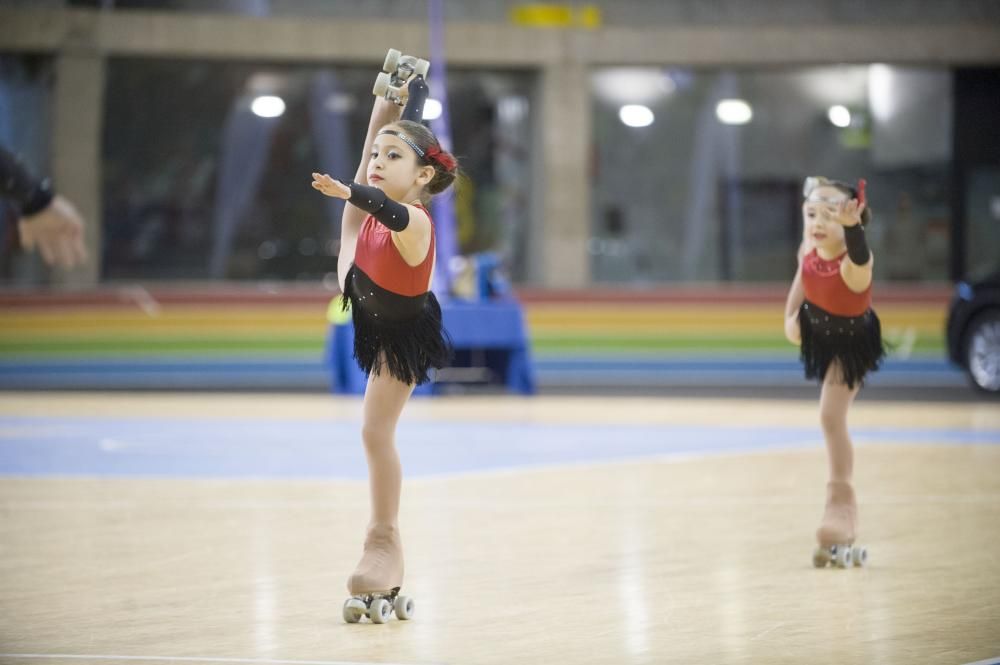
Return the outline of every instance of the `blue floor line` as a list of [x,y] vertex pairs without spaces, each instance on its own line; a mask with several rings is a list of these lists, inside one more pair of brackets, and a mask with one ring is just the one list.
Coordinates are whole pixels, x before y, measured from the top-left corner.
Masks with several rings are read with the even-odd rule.
[[[68,475],[142,477],[366,478],[366,468],[357,422],[309,422],[243,419],[157,419],[57,418],[51,419],[0,417],[0,474],[33,476]],[[493,423],[403,422],[396,437],[408,477],[590,462],[602,462],[664,456],[689,455],[819,446],[823,438],[816,427],[747,428],[718,426],[576,425]],[[852,432],[857,443],[1000,444],[1000,430],[901,428],[862,428]]]

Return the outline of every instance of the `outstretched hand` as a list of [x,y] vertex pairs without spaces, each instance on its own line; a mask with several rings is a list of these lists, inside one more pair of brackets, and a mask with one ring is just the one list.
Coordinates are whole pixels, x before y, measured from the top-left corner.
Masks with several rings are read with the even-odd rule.
[[350,198],[351,194],[350,187],[342,182],[333,178],[326,174],[315,173],[312,173],[313,178],[312,187],[325,195],[346,200]]
[[856,199],[851,199],[841,203],[829,210],[825,212],[827,219],[840,225],[846,227],[854,227],[861,223],[861,216],[866,204]]
[[27,250],[38,249],[44,261],[49,265],[70,269],[87,261],[87,253],[83,237],[83,220],[72,204],[60,195],[56,195],[48,206],[37,213],[20,219],[18,225],[21,244]]

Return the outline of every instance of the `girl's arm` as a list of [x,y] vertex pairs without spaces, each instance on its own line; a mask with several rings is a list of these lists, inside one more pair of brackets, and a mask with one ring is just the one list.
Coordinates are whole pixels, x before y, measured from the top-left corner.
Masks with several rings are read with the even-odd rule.
[[868,262],[862,266],[858,266],[849,260],[841,262],[841,275],[843,280],[850,290],[856,293],[863,293],[872,284],[873,268],[873,257],[870,253]]
[[[345,204],[342,220],[340,249],[338,259],[338,280],[342,291],[345,286],[345,278],[354,260],[357,240],[366,213],[355,206]],[[374,104],[359,166],[354,177],[355,182],[365,182],[372,145],[379,129],[386,125],[399,119],[402,107],[382,97],[376,97]],[[313,174],[314,180],[319,174]]]
[[[394,245],[404,260],[411,266],[417,266],[425,259],[430,248],[431,226],[429,218],[423,210],[413,205],[400,203],[390,198],[381,190],[375,187],[362,185],[355,182],[346,184],[325,174],[313,173],[313,187],[326,195],[346,200],[353,205],[347,207],[369,213],[379,222],[390,230]],[[342,249],[338,262],[338,272],[343,282],[355,254],[351,251],[350,260],[344,258],[345,254]],[[360,219],[355,226],[353,244],[355,248],[363,215],[359,214]]]
[[833,221],[843,226],[848,249],[848,260],[842,261],[840,270],[842,278],[850,290],[856,293],[862,293],[871,285],[873,270],[873,256],[867,245],[864,234],[864,229],[861,223],[861,214],[865,207],[865,203],[853,199],[840,205],[834,214]]
[[413,268],[423,262],[430,248],[431,232],[431,224],[429,218],[423,210],[407,203],[405,207],[409,216],[409,223],[403,231],[392,231],[392,238],[395,246],[406,263]]
[[801,267],[807,244],[804,239],[798,251],[798,267],[787,297],[784,315],[784,329],[786,337],[792,344],[799,345],[801,341],[801,332],[798,320],[799,309],[804,301],[804,291],[801,279]]

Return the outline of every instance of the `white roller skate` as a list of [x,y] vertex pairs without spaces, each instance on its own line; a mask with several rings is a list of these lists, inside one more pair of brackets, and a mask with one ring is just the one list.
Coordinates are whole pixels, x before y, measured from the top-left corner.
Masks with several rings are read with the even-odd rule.
[[408,620],[414,615],[414,603],[412,598],[399,594],[403,578],[403,557],[398,529],[390,525],[376,525],[370,528],[364,544],[364,552],[356,570],[348,580],[348,589],[351,596],[343,605],[343,618],[348,623],[356,623],[366,616],[374,623],[385,623],[394,612],[399,619]]
[[343,607],[343,617],[346,623],[358,623],[365,615],[374,623],[386,623],[394,611],[398,619],[405,620],[412,618],[414,611],[414,601],[408,596],[399,595],[399,587],[395,587],[388,592],[354,595],[346,601]]
[[430,63],[426,60],[421,59],[408,55],[403,55],[397,49],[389,49],[382,68],[382,72],[378,74],[373,89],[373,94],[377,97],[383,97],[401,106],[405,104],[399,90],[412,76],[426,79]]
[[818,569],[829,565],[841,568],[866,566],[868,555],[867,548],[854,544],[857,518],[856,500],[853,489],[847,481],[830,481],[827,486],[827,499],[823,518],[816,534],[818,545],[813,554],[813,563]]

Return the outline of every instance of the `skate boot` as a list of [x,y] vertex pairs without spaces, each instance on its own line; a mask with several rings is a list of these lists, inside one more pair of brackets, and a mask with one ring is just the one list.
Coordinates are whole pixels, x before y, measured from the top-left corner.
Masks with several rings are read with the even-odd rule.
[[814,566],[818,568],[824,567],[828,564],[841,568],[866,565],[867,559],[867,549],[854,544],[857,519],[857,511],[855,495],[851,483],[844,481],[830,481],[827,485],[827,497],[824,515],[816,534],[818,546],[814,552],[813,559]]
[[345,603],[343,609],[343,619],[349,623],[357,623],[365,615],[374,623],[385,623],[394,611],[399,619],[409,619],[413,616],[414,604],[411,598],[399,594],[403,578],[403,560],[401,542],[398,529],[394,526],[381,524],[372,526],[369,530],[364,545],[364,553],[355,571],[348,580],[348,589],[351,596]]

